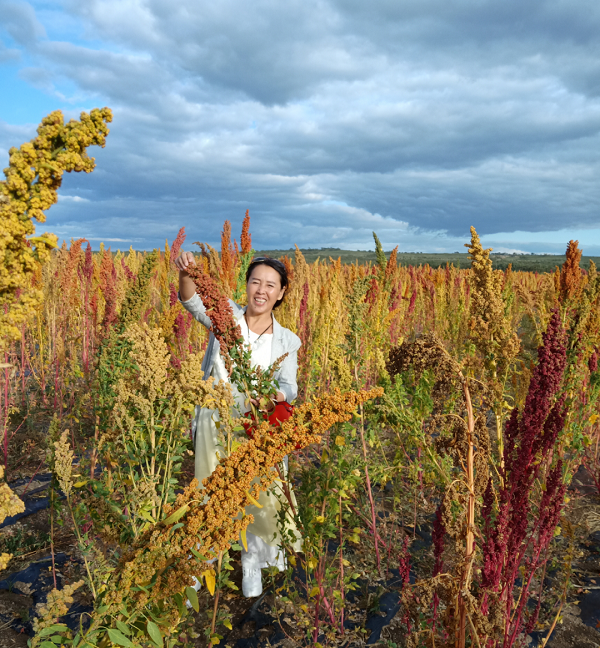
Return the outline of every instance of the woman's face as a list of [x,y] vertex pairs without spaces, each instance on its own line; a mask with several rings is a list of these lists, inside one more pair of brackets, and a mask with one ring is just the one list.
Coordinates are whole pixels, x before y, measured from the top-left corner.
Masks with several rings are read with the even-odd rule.
[[276,302],[284,296],[285,289],[281,287],[281,279],[279,274],[275,269],[261,263],[254,268],[248,280],[246,289],[248,309],[250,315],[259,315],[271,312]]

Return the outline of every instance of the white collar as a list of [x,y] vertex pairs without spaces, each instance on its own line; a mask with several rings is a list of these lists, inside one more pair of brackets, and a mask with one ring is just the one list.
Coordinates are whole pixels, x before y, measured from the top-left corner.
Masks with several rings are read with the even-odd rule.
[[[273,333],[274,337],[281,338],[282,326],[278,323],[272,311],[273,327]],[[248,306],[244,306],[244,307],[240,309],[237,316],[234,315],[234,317],[239,324],[244,317]]]

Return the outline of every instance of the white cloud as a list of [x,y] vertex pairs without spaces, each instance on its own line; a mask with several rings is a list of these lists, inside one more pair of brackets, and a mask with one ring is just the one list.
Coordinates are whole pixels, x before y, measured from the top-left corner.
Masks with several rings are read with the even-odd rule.
[[91,241],[112,242],[117,242],[132,243],[141,241],[143,239],[127,239],[119,238],[99,237],[87,237],[87,239]]
[[529,253],[523,250],[511,248],[502,247],[494,248],[494,252],[498,253],[509,254],[516,254],[518,255],[529,254]]
[[79,203],[89,203],[90,201],[89,199],[79,196],[74,196],[62,194],[60,194],[59,198],[61,201],[65,201]]

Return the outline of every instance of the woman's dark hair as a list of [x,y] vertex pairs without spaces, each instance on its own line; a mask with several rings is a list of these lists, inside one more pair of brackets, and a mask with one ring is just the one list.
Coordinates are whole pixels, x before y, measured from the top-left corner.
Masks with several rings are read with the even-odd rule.
[[[280,281],[281,287],[287,289],[289,281],[285,264],[278,260],[268,257],[255,257],[251,262],[246,272],[246,283],[248,282],[253,271],[258,265],[265,265],[270,267],[277,271],[280,277]],[[273,308],[275,309],[279,307],[285,298],[285,292],[283,297],[276,302]]]

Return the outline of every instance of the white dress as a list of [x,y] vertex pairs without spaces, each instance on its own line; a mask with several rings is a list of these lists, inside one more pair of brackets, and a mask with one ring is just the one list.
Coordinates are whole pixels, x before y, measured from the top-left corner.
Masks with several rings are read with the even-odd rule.
[[[245,574],[248,570],[277,566],[281,572],[285,567],[285,557],[278,547],[281,541],[277,525],[277,519],[280,506],[278,496],[283,497],[278,487],[276,496],[273,486],[268,491],[261,491],[258,502],[263,507],[250,506],[246,507],[246,513],[254,515],[254,522],[247,528],[247,539],[248,551],[242,550],[242,565]],[[202,480],[211,475],[219,462],[218,456],[225,456],[225,450],[218,442],[218,433],[215,423],[219,416],[217,410],[197,407],[193,430],[195,427],[195,475],[201,486]],[[269,368],[273,334],[255,334],[241,323],[242,332],[246,343],[250,343],[252,352],[252,365],[265,369]],[[228,374],[223,360],[219,354],[211,374],[214,379],[228,381]],[[233,390],[237,409],[236,416],[246,412],[245,398],[234,386]],[[301,550],[302,540],[292,520],[288,518],[288,528],[294,529],[297,540],[293,547],[297,551]],[[287,471],[287,456],[284,462]],[[292,492],[292,497],[295,505],[295,499]]]

